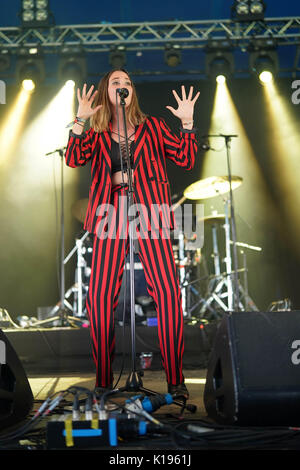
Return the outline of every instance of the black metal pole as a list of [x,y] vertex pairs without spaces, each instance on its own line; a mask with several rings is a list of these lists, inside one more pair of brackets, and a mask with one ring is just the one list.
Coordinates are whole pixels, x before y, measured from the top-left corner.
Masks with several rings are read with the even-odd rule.
[[221,137],[225,139],[226,151],[227,164],[229,187],[229,191],[230,211],[232,239],[233,251],[234,273],[234,278],[233,301],[233,307],[235,311],[239,311],[239,289],[238,266],[238,262],[237,247],[236,243],[237,239],[236,234],[236,230],[235,213],[233,197],[232,186],[231,161],[230,156],[230,144],[232,138],[236,138],[239,136],[237,135],[213,134],[215,135],[207,135],[201,137]]
[[64,222],[64,164],[63,153],[60,149],[59,153],[61,160],[61,257],[60,264],[61,262],[60,270],[61,274],[60,285],[60,309],[63,311],[65,307],[65,269],[64,265],[65,245]]
[[131,331],[131,356],[132,368],[126,382],[126,389],[130,391],[138,391],[142,386],[142,382],[140,374],[138,374],[136,367],[136,352],[135,329],[135,290],[134,267],[134,227],[130,220],[129,213],[134,201],[133,197],[134,191],[133,187],[132,172],[128,140],[125,107],[125,98],[120,93],[120,101],[122,112],[124,128],[127,162],[127,171],[128,193],[128,203],[127,207],[129,227],[129,249],[130,283]]
[[238,266],[238,262],[237,247],[236,242],[237,240],[236,231],[235,212],[233,199],[232,184],[231,164],[230,155],[230,148],[231,138],[238,136],[224,135],[223,136],[225,139],[226,145],[226,149],[228,173],[229,184],[230,192],[229,191],[230,197],[230,211],[232,238],[233,251],[234,271],[234,299],[233,306],[235,311],[239,311],[239,289]]

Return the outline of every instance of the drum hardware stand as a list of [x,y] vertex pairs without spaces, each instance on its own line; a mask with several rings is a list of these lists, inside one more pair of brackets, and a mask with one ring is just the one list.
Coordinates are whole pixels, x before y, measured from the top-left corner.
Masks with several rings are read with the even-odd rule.
[[77,309],[74,304],[74,309],[76,312],[77,317],[81,318],[85,318],[83,311],[83,277],[82,275],[83,271],[86,267],[86,262],[83,255],[84,250],[83,245],[84,240],[88,237],[89,233],[87,230],[84,235],[80,238],[76,240],[75,246],[64,260],[64,264],[66,264],[74,253],[77,252],[77,258],[76,275],[75,284],[67,291],[66,295],[67,299],[72,292],[75,293],[77,302]]
[[213,249],[213,259],[214,263],[215,273],[216,276],[220,275],[221,270],[220,269],[220,257],[218,245],[217,236],[217,226],[218,225],[214,224],[212,225],[212,229]]
[[[219,267],[219,254],[217,242],[216,225],[214,228],[213,235],[214,251],[213,255],[215,263],[215,275],[211,277],[213,284],[217,279],[217,284],[210,290],[210,294],[203,306],[200,312],[201,315],[205,313],[205,309],[214,301],[225,311],[231,311],[232,304],[230,301],[230,295],[232,292],[232,275],[236,273],[232,271],[230,246],[234,243],[229,237],[228,211],[226,208],[225,213],[225,225],[224,225],[226,241],[225,245],[226,249],[226,255],[225,259],[226,265],[226,272],[221,274]],[[244,286],[243,288],[239,281],[238,286],[239,294],[241,294],[241,298],[239,295],[239,308],[243,311],[248,309],[258,311],[258,309],[254,302],[249,295],[248,290],[248,283],[246,255],[244,249],[242,251],[244,267],[237,270],[237,273],[244,273]],[[236,246],[256,251],[261,251],[261,247],[252,246],[245,243],[236,242]],[[228,304],[226,305],[222,300],[227,297],[228,299]],[[222,289],[225,285],[228,291],[222,293]],[[241,300],[244,299],[244,305]]]
[[[218,135],[209,135],[204,137],[213,137],[225,139],[226,150],[227,166],[229,186],[229,200],[230,220],[231,224],[229,224],[228,204],[227,207],[227,218],[225,226],[225,231],[227,235],[226,243],[228,244],[230,239],[230,229],[231,227],[233,251],[233,260],[234,268],[233,273],[234,283],[230,275],[227,282],[228,286],[228,311],[239,311],[240,306],[239,295],[238,261],[236,241],[236,230],[235,213],[233,197],[232,184],[231,161],[230,151],[232,138],[237,138],[237,135],[230,135],[220,134]],[[231,253],[229,247],[226,246],[226,259],[227,273],[231,272]]]
[[[50,311],[50,317],[46,319],[41,321],[37,321],[34,326],[39,325],[43,325],[54,322],[59,322],[59,326],[73,326],[73,321],[78,321],[78,318],[69,315],[68,313],[73,311],[72,306],[66,301],[65,290],[65,271],[64,252],[65,248],[64,227],[64,153],[65,147],[54,150],[46,154],[46,156],[53,155],[58,153],[61,159],[61,244],[60,248],[61,252],[60,263],[60,300],[54,308]],[[51,317],[52,314],[56,314],[57,316]]]
[[184,281],[180,286],[181,292],[182,290],[182,295],[184,294],[185,290],[193,291],[191,292],[196,296],[200,298],[192,307],[185,312],[185,317],[191,319],[191,313],[200,305],[205,304],[205,310],[208,309],[214,316],[218,316],[216,312],[210,305],[201,295],[197,289],[193,287],[193,284],[197,283],[201,281],[208,280],[209,278],[213,279],[217,278],[214,276],[204,276],[189,282],[189,281],[186,277]]
[[[234,304],[233,286],[232,281],[232,275],[236,275],[238,273],[232,271],[231,249],[230,244],[230,228],[228,210],[229,201],[225,199],[225,222],[224,226],[225,234],[225,252],[226,276],[221,276],[220,269],[220,258],[217,240],[217,229],[214,223],[212,234],[213,238],[213,256],[214,260],[215,274],[213,282],[217,279],[217,284],[210,290],[209,288],[210,294],[200,311],[200,316],[204,313],[207,306],[215,300],[224,311],[232,311]],[[227,305],[222,301],[227,296]],[[226,292],[221,293],[224,286],[226,288]],[[239,303],[239,308],[243,306]],[[218,281],[220,277],[222,278]]]
[[[248,311],[259,311],[258,307],[256,305],[252,299],[249,295],[248,284],[248,274],[247,261],[246,250],[244,249],[247,249],[255,251],[262,251],[261,247],[253,246],[245,243],[237,242],[236,241],[236,245],[243,248],[240,251],[241,256],[242,254],[243,259],[244,281],[243,280],[244,287],[240,286],[240,290],[242,298],[244,298],[244,302],[245,310]],[[232,243],[232,241],[229,242]]]
[[[200,281],[198,279],[190,282],[190,271],[187,264],[185,254],[185,241],[184,232],[180,231],[179,234],[179,249],[178,256],[179,266],[178,264],[180,286],[182,299],[182,304],[183,314],[184,318],[188,318],[191,319],[192,312],[200,305],[204,302],[204,300],[201,295],[198,291],[193,285],[195,283]],[[200,299],[190,307],[190,298],[191,292]]]
[[[179,276],[180,284],[183,285],[186,279],[186,275],[185,256],[185,243],[184,234],[181,230],[179,233],[179,246],[178,244],[179,249],[178,253],[179,263]],[[187,293],[186,289],[183,289],[182,294],[182,304],[183,316],[186,317],[187,315]]]
[[[179,279],[181,291],[183,316],[186,318],[191,318],[192,312],[204,301],[197,289],[192,286],[192,283],[187,282],[189,281],[190,272],[187,272],[187,262],[185,254],[185,234],[181,229],[178,233],[178,259],[179,263],[178,267],[179,275]],[[190,295],[192,289],[193,294],[201,299],[191,308],[189,307],[190,303]],[[187,198],[183,195],[177,202],[173,204],[171,210],[174,212]]]

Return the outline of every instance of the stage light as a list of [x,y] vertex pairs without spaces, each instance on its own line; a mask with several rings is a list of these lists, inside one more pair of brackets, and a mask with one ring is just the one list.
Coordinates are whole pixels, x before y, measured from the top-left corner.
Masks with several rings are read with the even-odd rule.
[[10,66],[10,56],[7,49],[0,49],[0,72],[1,72],[9,68]]
[[237,3],[236,10],[238,15],[244,15],[249,14],[249,6],[247,2],[246,1],[242,1]]
[[28,92],[32,92],[35,88],[35,82],[33,80],[29,79],[24,79],[22,82],[22,86],[23,90],[27,91]]
[[221,81],[225,81],[233,74],[234,70],[234,61],[233,54],[228,51],[222,51],[220,50],[215,52],[207,52],[206,57],[206,74],[210,79]]
[[34,21],[34,0],[26,0],[22,1],[22,21],[24,24],[28,24],[29,22]]
[[0,132],[1,155],[0,156],[0,165],[4,164],[9,162],[10,158],[15,152],[15,148],[21,137],[23,125],[25,120],[26,113],[30,99],[31,94],[21,88],[17,96],[15,102],[11,106],[9,110],[9,114],[3,118],[1,125]]
[[45,77],[45,68],[44,63],[42,57],[36,54],[32,55],[28,52],[23,55],[19,55],[17,59],[16,68],[17,82],[23,84],[24,80],[34,82],[35,86],[40,85],[44,81]]
[[[256,244],[268,245],[269,241],[266,232],[266,221],[274,217],[274,210],[264,177],[248,136],[226,83],[216,86],[210,124],[207,134],[216,136],[225,135],[237,135],[237,138],[232,138],[230,144],[230,167],[232,174],[243,178],[243,183],[238,188],[233,190],[233,197],[237,213],[236,220],[237,240],[244,239],[249,243],[255,240]],[[199,179],[208,178],[212,175],[221,176],[228,176],[228,162],[224,137],[210,137],[209,142],[210,148],[204,155]],[[204,213],[208,215],[216,213],[224,215],[229,199],[229,195],[224,197],[216,193],[216,197],[209,199],[205,199],[200,202],[204,204]],[[260,296],[261,286],[257,280],[257,275],[252,276],[250,267],[249,279],[249,293],[255,292],[257,296],[257,287]],[[260,257],[247,257],[247,262],[251,264],[255,273],[261,265],[262,261]],[[209,253],[209,245],[213,251],[213,243],[211,246],[211,229],[210,224],[205,227],[206,249]],[[216,230],[219,238],[223,240],[225,226],[220,224]],[[213,259],[208,263],[208,268],[214,269]],[[269,268],[263,266],[262,270]]]
[[250,10],[251,14],[255,15],[256,14],[261,15],[264,11],[264,7],[263,2],[259,1],[253,1],[251,2],[250,3]]
[[30,28],[48,26],[53,22],[53,16],[50,10],[49,5],[49,0],[22,0],[21,16],[22,26],[26,28],[26,27]]
[[109,54],[109,63],[112,67],[113,68],[118,69],[123,68],[126,64],[126,54],[125,47],[123,46],[119,46],[112,48]]
[[251,72],[258,76],[261,82],[265,84],[270,83],[276,75],[278,71],[278,57],[277,52],[273,49],[267,50],[262,50],[255,52],[250,52],[249,61],[250,59],[250,68]]
[[268,143],[271,163],[274,181],[276,181],[276,191],[278,195],[278,201],[283,210],[284,219],[281,219],[281,223],[293,228],[288,232],[294,249],[294,255],[300,257],[299,233],[300,229],[300,217],[299,208],[300,200],[299,185],[300,163],[299,156],[300,140],[298,122],[288,96],[284,96],[274,80],[267,86],[262,87],[265,104],[264,102],[265,115],[268,121],[268,130],[266,136]]
[[246,22],[263,20],[266,7],[264,0],[235,0],[231,8],[231,17],[236,21],[242,22],[243,21],[248,21]]
[[36,0],[36,20],[38,21],[42,21],[44,22],[48,20],[49,12],[48,5],[48,1],[46,0]]
[[[46,153],[66,145],[68,134],[67,124],[74,119],[75,105],[74,95],[75,95],[74,87],[64,85],[39,113],[35,118],[28,123],[22,137],[21,150],[26,157],[26,168],[23,164],[22,172],[27,185],[29,182],[31,187],[38,186],[42,184],[49,189],[52,183],[48,176],[52,169],[52,162],[54,157],[43,158]],[[70,180],[76,179],[76,176],[71,174],[65,168],[66,178],[65,182],[66,186]],[[31,160],[27,158],[28,152],[31,152]],[[51,131],[49,134],[49,123],[51,123]]]
[[219,84],[224,84],[226,81],[226,77],[223,75],[218,75],[216,78],[216,82]]
[[260,73],[259,78],[262,83],[267,84],[272,82],[273,78],[273,74],[269,71],[264,71]]
[[165,49],[164,59],[167,65],[171,67],[175,67],[181,63],[181,53],[180,46],[178,45],[167,45]]
[[63,47],[60,52],[60,55],[58,65],[58,78],[62,85],[63,85],[70,81],[80,87],[85,78],[87,73],[86,68],[86,59],[82,48],[78,47]]
[[[234,71],[234,67],[233,46],[231,42],[227,40],[210,40],[207,45],[205,49],[206,53],[205,58],[205,68],[206,74],[210,79],[216,80],[218,76],[219,78],[218,80],[222,81],[228,79],[232,75]],[[222,75],[225,78],[221,78]]]
[[68,88],[70,88],[70,89],[75,87],[75,81],[73,80],[68,80],[65,82],[65,86]]

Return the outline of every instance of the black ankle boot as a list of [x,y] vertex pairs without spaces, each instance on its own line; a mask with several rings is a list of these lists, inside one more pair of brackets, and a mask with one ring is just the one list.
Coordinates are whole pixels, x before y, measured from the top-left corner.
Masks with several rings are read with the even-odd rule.
[[102,387],[96,386],[94,390],[96,394],[102,394],[110,390],[112,390],[112,384],[111,384],[106,387]]
[[176,385],[174,385],[168,384],[168,393],[172,395],[173,399],[182,398],[186,400],[189,398],[189,393],[186,386],[184,382],[183,383]]

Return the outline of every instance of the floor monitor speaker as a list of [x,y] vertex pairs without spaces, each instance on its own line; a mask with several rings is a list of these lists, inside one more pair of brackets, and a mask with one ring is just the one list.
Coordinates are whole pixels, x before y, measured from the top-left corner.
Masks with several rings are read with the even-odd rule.
[[0,330],[0,430],[1,430],[14,425],[25,419],[32,408],[33,404],[33,395],[26,375],[22,365],[15,351],[2,330]]
[[261,426],[293,425],[300,426],[300,311],[281,311],[279,312],[236,312],[224,315],[218,328],[207,369],[206,385],[204,391],[204,403],[208,416],[220,424],[230,424]]

